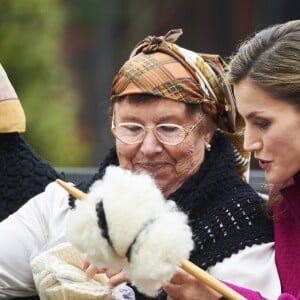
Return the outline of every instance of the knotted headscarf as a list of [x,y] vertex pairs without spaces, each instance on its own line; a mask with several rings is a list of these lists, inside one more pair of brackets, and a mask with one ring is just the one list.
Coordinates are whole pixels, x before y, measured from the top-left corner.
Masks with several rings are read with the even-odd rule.
[[0,63],[0,133],[18,132],[20,133],[25,131],[26,120],[23,108],[13,87],[7,76],[7,74]]
[[197,53],[178,46],[175,42],[182,33],[181,29],[170,30],[164,37],[149,36],[136,45],[130,55],[129,59],[121,68],[113,80],[111,99],[129,95],[146,94],[169,99],[185,103],[200,104],[204,112],[212,116],[220,130],[229,137],[233,144],[237,163],[237,169],[241,177],[247,181],[249,176],[249,171],[250,153],[243,150],[243,138],[244,124],[237,112],[235,101],[231,86],[225,81],[224,76],[225,69],[227,65],[220,55]]

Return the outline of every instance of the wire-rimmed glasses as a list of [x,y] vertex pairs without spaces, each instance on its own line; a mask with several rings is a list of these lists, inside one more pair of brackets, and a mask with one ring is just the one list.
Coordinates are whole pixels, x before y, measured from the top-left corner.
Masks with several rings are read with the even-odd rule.
[[185,138],[190,135],[193,130],[199,125],[202,119],[198,120],[195,124],[185,127],[176,124],[166,123],[158,124],[154,126],[145,126],[141,124],[132,122],[128,122],[116,124],[115,123],[113,114],[112,120],[111,129],[114,136],[122,142],[126,144],[136,144],[141,143],[144,139],[148,130],[152,130],[153,133],[158,140],[162,143],[168,145],[177,145],[184,141]]

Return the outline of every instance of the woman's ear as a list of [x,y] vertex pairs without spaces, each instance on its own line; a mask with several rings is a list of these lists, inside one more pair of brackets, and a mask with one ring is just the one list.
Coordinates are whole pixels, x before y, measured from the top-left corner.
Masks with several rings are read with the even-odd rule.
[[212,139],[214,135],[214,131],[209,131],[203,134],[203,138],[206,143],[210,144]]
[[217,109],[216,105],[212,103],[210,102],[212,101],[205,101],[201,103],[202,110],[207,114],[212,116],[216,116],[218,112]]
[[210,143],[217,129],[217,126],[215,121],[214,120],[215,116],[205,112],[204,119],[202,124],[201,133],[203,138],[206,143]]

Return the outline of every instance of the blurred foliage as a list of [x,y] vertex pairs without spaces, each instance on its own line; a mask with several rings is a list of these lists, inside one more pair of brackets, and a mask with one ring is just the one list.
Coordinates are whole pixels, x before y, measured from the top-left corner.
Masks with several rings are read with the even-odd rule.
[[70,84],[70,77],[64,65],[60,47],[63,34],[64,9],[58,0],[26,0],[10,1],[0,0],[0,9],[3,13],[0,20],[0,38],[1,42],[0,53],[0,61],[7,73],[23,105],[27,120],[27,129],[25,135],[25,139],[35,150],[41,156],[55,166],[78,166],[87,164],[88,148],[86,141],[80,140],[76,123],[78,102],[78,96]]

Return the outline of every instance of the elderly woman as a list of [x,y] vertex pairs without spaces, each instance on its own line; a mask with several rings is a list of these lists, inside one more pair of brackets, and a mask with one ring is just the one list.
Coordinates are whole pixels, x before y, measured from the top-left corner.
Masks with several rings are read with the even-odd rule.
[[[112,87],[111,130],[116,139],[116,145],[101,164],[99,171],[90,182],[80,186],[87,193],[95,181],[102,178],[108,165],[117,165],[135,172],[145,172],[151,175],[165,197],[173,200],[188,217],[193,233],[195,247],[191,256],[191,260],[221,280],[228,280],[245,287],[259,289],[272,296],[273,292],[264,280],[266,272],[276,281],[277,277],[272,249],[273,233],[271,223],[264,215],[262,208],[262,200],[245,181],[248,169],[248,153],[241,151],[242,135],[242,126],[236,115],[236,109],[230,88],[223,80],[224,62],[219,55],[198,54],[180,47],[174,43],[180,34],[181,30],[173,30],[163,37],[148,37],[136,46],[131,55],[114,78]],[[31,273],[30,261],[48,248],[65,241],[65,220],[69,212],[68,195],[54,182],[48,186],[44,193],[36,196],[26,205],[0,225],[0,233],[5,240],[0,249],[0,295],[29,295],[34,293],[35,289]],[[117,275],[111,277],[111,284],[116,284],[120,280]],[[14,228],[13,233],[5,236],[8,228]],[[136,292],[137,299],[145,297]]]

